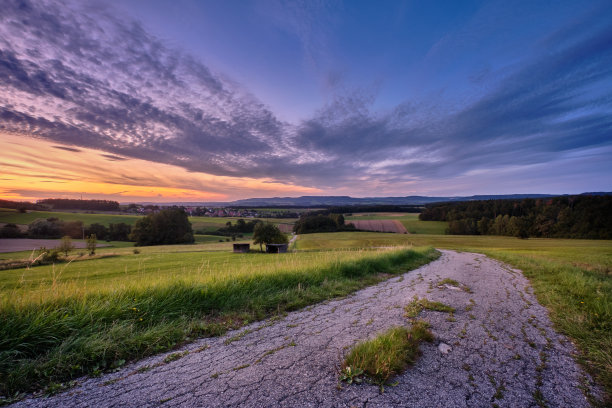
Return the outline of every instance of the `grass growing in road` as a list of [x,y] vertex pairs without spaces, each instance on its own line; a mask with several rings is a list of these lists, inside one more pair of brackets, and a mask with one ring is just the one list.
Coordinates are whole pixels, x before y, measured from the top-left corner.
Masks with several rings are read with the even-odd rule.
[[186,246],[176,246],[173,252],[163,252],[164,248],[142,248],[142,253],[61,265],[6,271],[0,277],[0,396],[9,396],[18,391],[33,390],[86,374],[97,374],[104,370],[116,368],[122,362],[170,349],[196,336],[217,335],[252,321],[346,294],[385,279],[388,275],[418,267],[438,257],[433,249],[361,251],[352,250],[279,254],[275,255],[189,252]]
[[456,309],[441,302],[431,301],[425,298],[420,299],[416,296],[409,304],[404,307],[405,317],[412,318],[416,318],[420,313],[423,309],[448,313],[454,313]]
[[429,329],[429,324],[424,321],[415,321],[411,328],[401,327],[394,327],[372,339],[361,342],[356,345],[350,350],[341,366],[341,379],[354,381],[355,373],[362,373],[372,382],[382,387],[391,377],[400,373],[410,364],[414,363],[420,354],[419,345],[422,341],[433,341],[433,336]]

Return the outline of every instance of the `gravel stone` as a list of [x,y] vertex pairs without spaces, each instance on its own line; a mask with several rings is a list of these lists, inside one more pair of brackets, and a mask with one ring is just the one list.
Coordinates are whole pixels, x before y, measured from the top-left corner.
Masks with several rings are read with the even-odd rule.
[[[575,350],[571,342],[554,331],[545,308],[538,304],[529,283],[520,271],[479,254],[445,251],[437,261],[341,299],[329,301],[294,312],[281,319],[272,319],[252,324],[218,338],[201,339],[179,350],[138,361],[117,372],[97,378],[82,378],[76,387],[49,398],[32,398],[16,403],[13,407],[269,407],[490,407],[537,407],[540,402],[549,407],[589,407],[583,389],[595,396],[602,395],[571,357]],[[418,317],[430,322],[435,341],[421,345],[422,357],[381,392],[379,387],[371,384],[347,385],[338,381],[339,368],[344,355],[351,346],[393,326],[411,324],[403,315],[404,307],[416,296],[452,306],[456,309],[452,317],[447,313],[425,310]],[[186,352],[179,360],[165,363],[163,359],[171,353]],[[438,283],[446,278],[456,280],[461,287]],[[235,341],[227,341],[239,334],[244,334]]]

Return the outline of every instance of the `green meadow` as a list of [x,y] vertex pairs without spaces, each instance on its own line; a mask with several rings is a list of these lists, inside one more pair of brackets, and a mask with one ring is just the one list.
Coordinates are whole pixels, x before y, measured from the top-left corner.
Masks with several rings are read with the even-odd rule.
[[41,218],[47,218],[54,217],[66,221],[81,221],[86,225],[97,223],[107,226],[111,223],[124,223],[132,225],[142,216],[132,215],[95,214],[83,213],[62,212],[46,211],[29,211],[26,213],[21,213],[15,210],[7,209],[0,209],[0,223],[29,224],[35,220]]
[[94,375],[117,368],[128,361],[173,348],[196,337],[217,335],[255,320],[277,315],[328,299],[344,295],[435,259],[439,254],[431,248],[408,249],[399,248],[379,250],[365,249],[351,249],[331,251],[310,251],[282,254],[265,254],[261,253],[235,254],[230,252],[231,243],[219,243],[138,248],[139,253],[134,253],[134,248],[107,248],[98,258],[23,269],[4,270],[0,274],[0,308],[3,318],[0,322],[0,395],[12,396],[16,393],[43,388],[58,389],[61,383],[84,374]]

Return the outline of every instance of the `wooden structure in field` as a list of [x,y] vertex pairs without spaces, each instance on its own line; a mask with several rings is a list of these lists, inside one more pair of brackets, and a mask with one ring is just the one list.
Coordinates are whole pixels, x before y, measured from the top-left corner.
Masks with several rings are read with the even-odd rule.
[[266,253],[286,253],[288,249],[288,244],[266,244]]
[[236,253],[248,253],[250,250],[250,244],[246,243],[234,243],[233,246],[233,252]]

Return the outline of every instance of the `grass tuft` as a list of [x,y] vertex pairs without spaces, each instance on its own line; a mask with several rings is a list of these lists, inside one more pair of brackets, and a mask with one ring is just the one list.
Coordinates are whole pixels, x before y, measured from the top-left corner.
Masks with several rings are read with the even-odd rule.
[[416,295],[413,300],[409,304],[404,307],[404,316],[410,318],[416,318],[420,313],[423,309],[448,313],[454,313],[456,309],[452,307],[441,302],[431,301],[425,298],[419,299]]
[[[408,365],[414,363],[420,354],[419,345],[422,341],[433,341],[433,335],[429,330],[429,324],[424,321],[415,321],[410,329],[403,327],[394,327],[372,339],[358,343],[349,352],[341,366],[341,380],[349,373],[363,373],[371,382],[383,386],[394,375],[401,373]],[[352,377],[350,382],[357,382]]]

